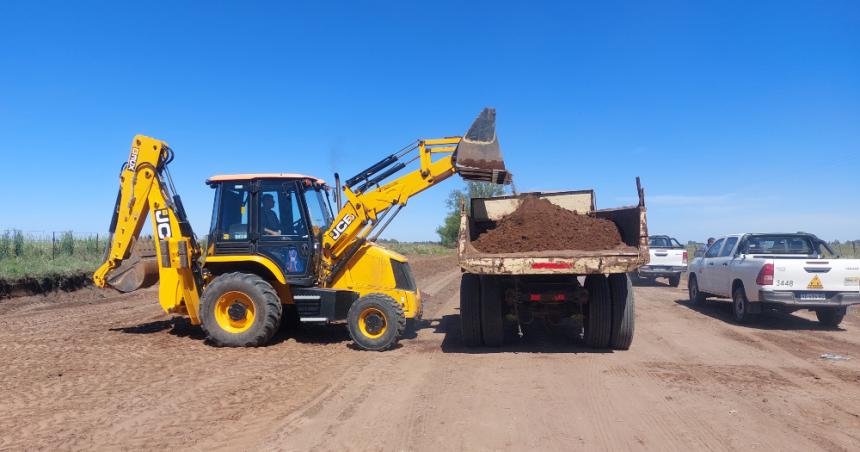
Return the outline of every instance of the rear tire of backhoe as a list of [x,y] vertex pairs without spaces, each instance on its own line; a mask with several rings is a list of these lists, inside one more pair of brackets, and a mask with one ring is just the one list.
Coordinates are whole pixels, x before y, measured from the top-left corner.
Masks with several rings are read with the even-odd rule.
[[484,345],[488,347],[500,347],[503,345],[505,334],[503,310],[503,302],[499,285],[499,278],[491,276],[483,276],[480,278],[481,284],[481,328]]
[[205,289],[201,301],[201,325],[209,342],[216,346],[231,347],[251,347],[265,345],[278,330],[282,318],[283,308],[280,300],[271,284],[254,274],[240,273],[228,273],[217,276]]
[[635,304],[632,283],[629,277],[625,274],[610,274],[609,280],[612,302],[612,328],[610,340],[610,347],[617,350],[628,350],[633,340],[635,320]]
[[612,322],[612,304],[610,291],[608,281],[605,275],[587,275],[585,283],[585,287],[589,293],[588,304],[588,310],[586,314],[585,323],[584,341],[589,347],[596,348],[607,348],[610,342]]
[[462,334],[462,340],[465,346],[470,347],[477,347],[482,345],[481,316],[481,287],[479,275],[464,273],[461,278],[460,293],[460,314]]
[[350,335],[357,346],[362,349],[372,351],[385,351],[394,346],[405,333],[407,323],[403,308],[395,299],[387,295],[379,293],[371,293],[360,298],[350,307],[347,318],[347,323]]

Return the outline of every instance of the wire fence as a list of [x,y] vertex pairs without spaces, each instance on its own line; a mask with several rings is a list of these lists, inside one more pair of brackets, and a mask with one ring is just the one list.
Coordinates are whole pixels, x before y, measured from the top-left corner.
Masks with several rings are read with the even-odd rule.
[[[842,242],[838,241],[828,242],[828,244],[837,256],[844,258],[860,258],[860,240],[855,240],[851,241]],[[690,262],[695,256],[695,252],[701,249],[705,245],[698,243],[688,243],[686,246]]]
[[98,257],[102,255],[106,244],[106,233],[87,233],[68,231],[23,231],[14,229],[0,230],[0,259],[25,258],[54,259],[63,256]]

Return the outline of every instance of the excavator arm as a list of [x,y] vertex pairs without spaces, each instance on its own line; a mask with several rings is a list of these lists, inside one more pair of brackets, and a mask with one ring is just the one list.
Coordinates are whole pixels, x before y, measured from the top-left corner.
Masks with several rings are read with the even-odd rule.
[[[337,214],[331,226],[323,236],[323,252],[320,279],[325,286],[331,284],[354,254],[369,240],[376,240],[387,226],[413,196],[443,181],[454,174],[459,174],[463,179],[504,184],[511,182],[511,175],[506,171],[495,133],[495,109],[485,108],[464,136],[424,140],[419,140],[382,160],[354,177],[347,180],[343,187],[343,193],[346,202]],[[420,161],[420,167],[380,186],[381,181],[399,172],[416,160]],[[444,155],[434,161],[433,154]]]
[[157,256],[159,291],[159,302],[166,313],[187,313],[194,324],[199,324],[199,301],[203,280],[199,261],[201,250],[188,221],[180,197],[176,194],[167,166],[173,158],[173,152],[165,142],[139,135],[134,138],[129,158],[120,171],[120,186],[110,229],[110,238],[105,260],[93,275],[94,283],[100,287],[113,287],[125,292],[137,289],[156,280],[136,277],[140,269],[134,268],[133,249],[148,215],[151,221]]

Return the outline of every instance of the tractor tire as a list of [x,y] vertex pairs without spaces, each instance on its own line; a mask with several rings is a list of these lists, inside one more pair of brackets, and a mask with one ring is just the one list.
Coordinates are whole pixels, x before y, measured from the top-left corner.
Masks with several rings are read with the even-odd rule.
[[482,345],[481,316],[481,287],[479,275],[464,273],[461,278],[460,295],[460,314],[463,344],[469,347],[477,347]]
[[488,347],[499,347],[503,345],[505,335],[503,309],[503,302],[501,292],[499,286],[499,279],[491,276],[484,276],[480,278],[481,294],[481,328],[484,345]]
[[628,350],[633,340],[635,321],[635,306],[633,289],[631,279],[625,274],[611,274],[609,277],[609,283],[612,301],[612,329],[609,344],[611,348],[618,350]]
[[587,346],[594,348],[606,348],[609,346],[612,327],[612,301],[608,281],[605,275],[587,275],[585,282],[585,287],[589,293],[587,314],[586,312],[584,339]]
[[700,291],[697,280],[697,277],[691,273],[688,279],[688,289],[689,299],[692,304],[697,305],[704,305],[706,301],[706,295]]
[[757,320],[759,316],[750,312],[749,302],[746,295],[744,287],[742,285],[738,285],[732,292],[732,299],[733,317],[736,323],[741,324],[748,324]]
[[670,286],[673,287],[679,287],[681,279],[681,274],[677,274],[679,275],[671,276],[667,278]]
[[826,327],[835,328],[839,326],[847,313],[847,307],[838,307],[836,308],[820,308],[815,310],[818,321],[821,325]]
[[272,285],[257,275],[245,273],[227,273],[215,277],[211,283],[206,286],[201,301],[201,325],[209,342],[217,346],[230,347],[251,347],[265,345],[278,330],[281,322],[283,307]]
[[406,320],[403,308],[397,301],[388,295],[377,293],[371,293],[360,298],[350,307],[347,318],[347,322],[350,335],[357,346],[363,350],[376,351],[382,351],[387,350],[394,346],[406,331]]

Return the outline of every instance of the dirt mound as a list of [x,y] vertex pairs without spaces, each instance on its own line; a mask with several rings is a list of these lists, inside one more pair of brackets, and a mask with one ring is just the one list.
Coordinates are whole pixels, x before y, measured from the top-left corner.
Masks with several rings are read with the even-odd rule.
[[76,290],[86,286],[92,283],[92,272],[77,272],[79,273],[50,275],[39,277],[24,277],[13,280],[7,280],[0,278],[0,299],[4,298],[42,294],[57,290],[68,291]]
[[534,196],[524,197],[521,204],[514,212],[498,221],[495,227],[481,234],[472,244],[477,250],[488,253],[509,253],[556,250],[570,250],[591,251],[613,249],[623,244],[617,227],[612,221],[579,214],[556,205],[546,200]]

